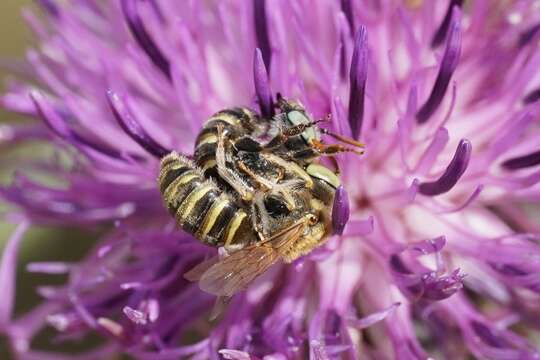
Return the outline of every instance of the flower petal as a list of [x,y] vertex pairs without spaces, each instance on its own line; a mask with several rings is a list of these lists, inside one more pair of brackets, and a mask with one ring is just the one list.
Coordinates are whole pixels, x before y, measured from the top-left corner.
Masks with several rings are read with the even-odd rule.
[[458,7],[453,7],[452,14],[452,18],[446,46],[438,74],[429,97],[420,109],[416,115],[417,121],[420,124],[426,123],[440,105],[446,92],[451,79],[459,61],[461,50],[461,40],[462,36],[460,24],[461,22],[461,12]]
[[119,124],[126,133],[136,142],[149,153],[158,158],[160,158],[171,152],[171,151],[158,144],[141,126],[131,114],[126,104],[117,93],[111,90],[107,90],[107,98],[112,111]]
[[264,117],[269,118],[274,115],[274,109],[271,90],[269,82],[268,74],[264,63],[261,51],[259,48],[256,48],[254,56],[253,69],[254,85],[260,108],[261,108],[261,112]]
[[147,31],[141,18],[138,9],[137,0],[122,0],[121,2],[122,10],[130,31],[140,47],[147,55],[157,68],[159,68],[167,78],[171,79],[170,66],[170,62],[163,54]]
[[30,225],[27,221],[23,220],[17,227],[8,240],[4,249],[3,252],[0,264],[0,287],[2,290],[2,301],[0,301],[0,330],[6,331],[5,330],[9,323],[12,316],[13,307],[15,300],[15,282],[17,263],[17,258],[20,245],[24,235]]
[[364,109],[365,91],[368,66],[368,49],[367,30],[365,26],[360,26],[356,33],[354,43],[354,49],[351,62],[350,73],[350,85],[348,119],[353,138],[358,139],[362,128]]
[[432,182],[424,182],[419,184],[419,192],[424,195],[431,196],[439,195],[449,191],[457,182],[461,177],[467,168],[472,150],[472,146],[468,140],[462,139],[458,145],[456,151],[452,160],[442,175],[436,180]]
[[334,234],[342,235],[345,227],[349,219],[350,214],[349,201],[347,193],[343,186],[339,186],[335,193],[334,201],[332,211],[332,223]]

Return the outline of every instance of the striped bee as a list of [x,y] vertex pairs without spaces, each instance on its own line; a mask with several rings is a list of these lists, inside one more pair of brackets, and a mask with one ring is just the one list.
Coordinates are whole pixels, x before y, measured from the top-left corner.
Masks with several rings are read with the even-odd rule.
[[224,248],[230,255],[205,262],[186,274],[189,279],[199,281],[199,286],[206,292],[223,297],[230,297],[244,288],[277,261],[291,262],[322,244],[327,236],[332,233],[331,212],[335,191],[341,185],[337,173],[317,162],[318,157],[344,151],[357,151],[338,145],[324,145],[320,139],[321,133],[326,133],[350,144],[361,146],[357,142],[321,130],[298,103],[279,99],[280,113],[271,119],[263,119],[252,110],[245,108],[233,108],[220,111],[208,119],[197,137],[193,161],[174,152],[163,157],[158,181],[163,200],[179,226],[207,245]]

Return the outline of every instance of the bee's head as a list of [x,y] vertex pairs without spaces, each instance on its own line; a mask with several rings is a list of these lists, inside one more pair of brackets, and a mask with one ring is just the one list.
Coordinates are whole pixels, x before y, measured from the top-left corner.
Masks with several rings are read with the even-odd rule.
[[[281,97],[278,100],[278,106],[281,111],[279,118],[283,121],[283,126],[287,128],[303,124],[309,124],[313,122],[313,119],[309,116],[304,107],[299,101],[293,100],[287,100]],[[316,126],[310,126],[300,135],[307,144],[310,144],[314,140],[320,140],[320,134]]]

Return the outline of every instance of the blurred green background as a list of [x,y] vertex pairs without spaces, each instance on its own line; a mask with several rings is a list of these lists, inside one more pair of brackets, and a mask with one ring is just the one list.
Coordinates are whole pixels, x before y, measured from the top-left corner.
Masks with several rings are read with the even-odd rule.
[[[17,271],[17,289],[15,311],[16,315],[21,314],[27,311],[40,301],[35,291],[36,286],[43,285],[52,285],[62,283],[67,279],[63,276],[48,276],[27,273],[25,269],[28,262],[45,261],[74,261],[81,258],[87,249],[91,246],[96,235],[95,233],[84,233],[73,229],[46,227],[35,227],[25,235],[19,254],[19,263]],[[21,13],[23,8],[37,9],[32,0],[0,0],[0,59],[18,59],[23,60],[27,49],[35,44],[31,32],[26,26]],[[0,249],[4,247],[7,239],[12,232],[15,226],[0,220]],[[0,179],[1,185],[9,184],[12,176],[13,166],[3,163],[0,166]],[[22,117],[0,110],[0,123],[28,121]],[[2,151],[2,158],[14,160],[24,149],[11,149],[2,147],[0,143],[0,151]],[[0,88],[5,91],[6,83],[14,76],[0,65]],[[0,337],[0,359],[11,359],[6,341]],[[39,336],[34,345],[41,348],[55,350],[46,344],[47,332]],[[81,346],[73,344],[62,345],[62,350],[77,352]],[[4,213],[6,209],[5,205],[0,202],[0,210]],[[82,346],[86,347],[95,342],[91,340]]]

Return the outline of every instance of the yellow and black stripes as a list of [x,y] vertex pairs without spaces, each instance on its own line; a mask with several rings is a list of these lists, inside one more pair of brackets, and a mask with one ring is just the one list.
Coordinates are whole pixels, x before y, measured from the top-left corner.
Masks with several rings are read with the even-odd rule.
[[252,110],[245,108],[233,108],[223,110],[215,114],[206,121],[196,140],[195,147],[195,153],[194,155],[196,163],[205,173],[210,174],[214,171],[216,166],[215,155],[218,141],[217,132],[218,126],[222,126],[229,139],[234,139],[244,135],[250,134],[254,129],[259,119],[257,114]]
[[200,170],[189,160],[175,153],[171,153],[162,159],[159,179],[160,191],[168,209],[175,217],[177,224],[187,232],[193,234],[204,243],[215,246],[242,244],[252,241],[256,238],[250,224],[250,218],[244,210],[238,208],[231,196],[224,192],[212,181],[205,178]]

